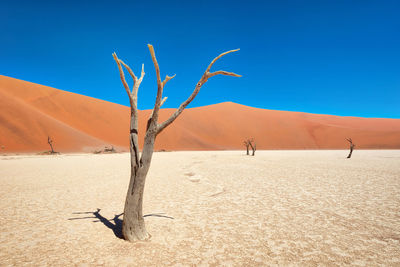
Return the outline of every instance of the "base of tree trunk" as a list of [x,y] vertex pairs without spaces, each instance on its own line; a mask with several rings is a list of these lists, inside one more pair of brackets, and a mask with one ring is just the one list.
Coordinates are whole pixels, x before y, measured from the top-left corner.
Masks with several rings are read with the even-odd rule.
[[151,238],[146,229],[142,211],[142,200],[141,196],[144,189],[144,180],[145,176],[139,174],[139,175],[130,178],[132,181],[136,181],[137,189],[132,195],[131,191],[133,186],[130,186],[127,196],[124,210],[124,214],[122,226],[122,232],[124,239],[131,242],[135,241],[146,240]]
[[347,157],[347,158],[351,158],[352,154],[352,150]]
[[128,221],[124,218],[123,222],[122,231],[122,232],[124,239],[131,242],[136,241],[144,241],[150,239],[151,236],[147,231],[145,227],[144,221],[143,217],[141,220],[133,221]]

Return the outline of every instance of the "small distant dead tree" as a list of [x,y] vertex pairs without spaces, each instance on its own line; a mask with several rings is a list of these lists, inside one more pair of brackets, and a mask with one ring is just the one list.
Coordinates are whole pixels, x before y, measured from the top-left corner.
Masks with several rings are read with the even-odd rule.
[[53,141],[50,137],[49,135],[48,138],[48,144],[50,145],[51,151],[50,150],[51,154],[53,154],[58,153],[54,151],[53,147],[52,143],[53,145]]
[[109,147],[105,146],[103,150],[96,150],[92,153],[97,154],[104,154],[115,153],[117,152],[114,148],[113,146]]
[[253,139],[253,144],[251,141],[250,145],[252,149],[252,156],[255,156],[256,146],[256,144],[254,140]]
[[354,145],[351,138],[347,138],[345,139],[349,142],[350,146],[350,151],[348,156],[347,157],[347,158],[351,158],[353,150],[355,146],[355,143]]
[[256,155],[255,154],[256,148],[256,144],[253,138],[249,139],[248,139],[244,141],[244,144],[246,147],[247,152],[246,155],[249,155],[249,149],[251,146],[252,152],[252,156]]
[[104,152],[113,153],[117,152],[116,151],[112,145],[109,149],[109,147],[105,147],[104,150]]
[[[125,240],[129,241],[144,240],[149,238],[149,234],[146,230],[142,210],[145,181],[151,162],[156,137],[161,132],[175,120],[195,97],[206,82],[210,78],[217,75],[225,75],[229,76],[240,77],[240,75],[230,72],[219,70],[221,71],[210,72],[211,68],[216,61],[225,55],[239,50],[231,50],[221,54],[212,60],[197,84],[192,93],[167,120],[158,124],[159,110],[167,98],[162,98],[163,89],[167,82],[176,76],[171,77],[167,75],[164,80],[161,80],[160,69],[155,54],[154,49],[152,45],[148,45],[153,63],[155,67],[157,82],[157,93],[153,110],[147,122],[147,126],[141,155],[139,155],[138,136],[138,119],[137,96],[139,87],[145,74],[143,64],[140,78],[137,78],[131,68],[120,59],[113,53],[114,59],[118,67],[121,81],[129,97],[131,110],[130,121],[130,144],[131,166],[131,176],[125,203],[122,229],[122,233]],[[125,79],[124,72],[122,66],[125,67],[132,78],[134,83],[131,90]]]
[[249,154],[250,141],[249,140],[245,140],[244,143],[244,144],[246,147],[246,155],[250,155]]

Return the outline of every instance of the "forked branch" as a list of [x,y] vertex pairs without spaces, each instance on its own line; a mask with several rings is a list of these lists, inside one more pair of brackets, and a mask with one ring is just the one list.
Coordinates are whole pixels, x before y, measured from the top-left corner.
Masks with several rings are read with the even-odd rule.
[[[160,106],[159,104],[160,108],[166,101],[168,97],[164,97],[161,101]],[[153,109],[149,117],[149,120],[153,117],[154,109]],[[146,126],[149,127],[149,126],[150,125]]]
[[[132,103],[133,100],[136,108],[136,102],[138,90],[141,83],[145,74],[144,69],[144,64],[142,64],[142,69],[140,78],[138,79],[130,67],[120,59],[117,56],[115,52],[112,54],[118,66],[119,71],[121,80],[126,91]],[[132,78],[134,82],[133,86],[132,91],[131,91],[127,82],[126,81],[123,69],[121,65],[121,64],[125,67]]]
[[166,83],[172,79],[176,76],[176,74],[171,77],[167,75],[166,76],[166,77],[162,83],[162,87],[164,87]]
[[[225,55],[226,55],[233,52],[239,51],[241,49],[237,49],[233,50],[230,50],[220,54],[220,55],[213,59],[212,61],[207,68],[205,72],[205,73],[209,73],[210,70],[214,63],[219,59]],[[240,77],[241,77],[241,75],[237,76]]]
[[163,89],[166,83],[175,77],[175,75],[171,76],[166,75],[166,77],[163,82],[162,80],[161,82],[161,78],[159,66],[155,55],[154,47],[150,44],[148,44],[148,46],[151,56],[153,63],[155,67],[157,79],[157,94],[155,104],[153,110],[151,114],[151,118],[153,118],[156,124],[158,117],[158,113],[161,106],[165,101],[167,99],[163,100],[162,101],[162,97]]
[[[240,77],[242,76],[232,72],[222,71],[222,70],[210,73],[211,72],[209,72],[211,68],[216,61],[223,56],[233,52],[239,51],[241,49],[234,49],[236,50],[231,50],[223,53],[213,59],[200,79],[191,95],[183,102],[180,106],[167,120],[157,126],[157,134],[159,133],[169,125],[181,114],[188,104],[192,103],[191,102],[196,96],[200,90],[203,85],[207,82],[208,78],[218,75],[223,75],[236,77]],[[156,60],[152,60],[154,61],[156,66]],[[157,71],[158,66],[157,64],[156,69]],[[153,58],[154,50],[153,52],[152,56]],[[152,47],[151,45],[151,49],[152,51]]]
[[[137,78],[134,73],[128,65],[124,63],[121,59],[118,59],[118,60],[128,71],[128,72],[131,76],[135,84],[137,82]],[[142,65],[143,67],[143,64]]]

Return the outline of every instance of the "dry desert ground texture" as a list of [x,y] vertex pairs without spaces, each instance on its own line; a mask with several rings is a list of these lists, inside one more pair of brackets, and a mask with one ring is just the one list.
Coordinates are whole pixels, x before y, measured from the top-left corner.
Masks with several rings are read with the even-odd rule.
[[256,266],[260,265],[331,266],[373,266],[377,265],[400,266],[400,150],[356,150],[351,159],[346,159],[348,150],[329,151],[258,151],[255,157],[245,156],[243,151],[173,152],[155,152],[145,188],[144,213],[148,215],[145,219],[151,239],[145,242],[129,243],[117,237],[129,178],[129,154],[75,154],[51,156],[5,155],[0,157],[0,231],[0,265],[70,266],[75,265],[134,266],[189,265],[218,266]]

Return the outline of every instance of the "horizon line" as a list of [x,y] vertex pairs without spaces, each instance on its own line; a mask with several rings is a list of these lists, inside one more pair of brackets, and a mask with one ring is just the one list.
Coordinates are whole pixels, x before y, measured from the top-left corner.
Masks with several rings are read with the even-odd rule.
[[[324,113],[312,112],[297,110],[277,109],[273,109],[261,107],[246,105],[241,103],[235,102],[228,100],[225,101],[203,105],[202,106],[193,104],[192,106],[188,106],[187,109],[207,107],[210,106],[218,105],[226,103],[230,103],[246,107],[265,110],[284,112],[291,112],[298,113],[311,114],[325,116],[348,117],[356,118],[373,119],[387,119],[400,120],[400,117],[382,117],[368,116],[352,115],[330,114]],[[106,102],[130,108],[130,106],[98,98],[80,93],[73,92],[38,83],[17,78],[11,77],[6,75],[0,74],[0,76],[24,82],[47,87],[57,90],[86,97]],[[180,107],[167,107],[161,109],[177,109]],[[141,111],[152,110],[152,108],[148,109],[137,109]]]

